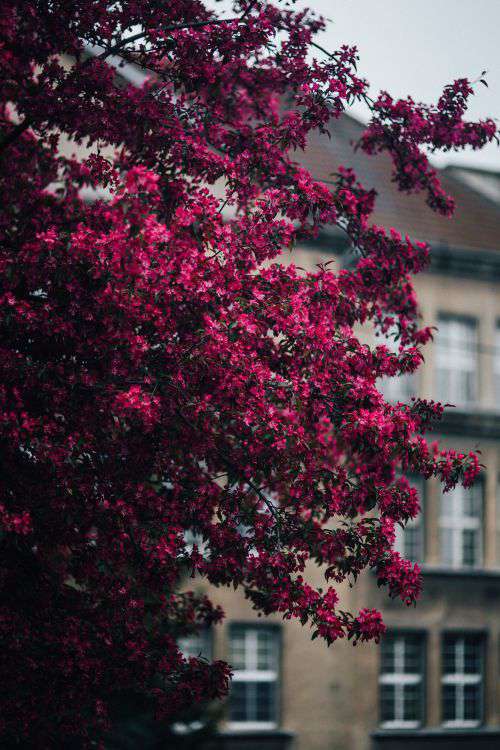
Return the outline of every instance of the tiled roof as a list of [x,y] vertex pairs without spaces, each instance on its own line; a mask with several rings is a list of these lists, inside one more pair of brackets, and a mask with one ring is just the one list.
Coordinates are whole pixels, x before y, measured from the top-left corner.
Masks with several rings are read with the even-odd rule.
[[446,173],[466,183],[476,191],[481,193],[486,197],[495,202],[500,204],[500,172],[468,167],[454,166],[449,166],[445,168]]
[[[343,116],[333,125],[331,138],[325,135],[313,134],[306,151],[296,155],[297,160],[304,164],[316,179],[328,182],[339,164],[353,167],[361,183],[367,188],[375,188],[378,194],[375,210],[372,219],[374,223],[395,228],[415,240],[425,240],[433,245],[467,249],[488,250],[500,250],[500,202],[474,186],[474,181],[463,176],[468,170],[451,168],[439,170],[443,187],[457,201],[454,217],[446,218],[434,212],[425,204],[425,194],[409,195],[401,193],[391,179],[392,167],[388,155],[368,156],[359,151],[355,152],[352,145],[360,136],[363,126],[351,117]],[[489,173],[492,180],[500,179],[496,173]]]

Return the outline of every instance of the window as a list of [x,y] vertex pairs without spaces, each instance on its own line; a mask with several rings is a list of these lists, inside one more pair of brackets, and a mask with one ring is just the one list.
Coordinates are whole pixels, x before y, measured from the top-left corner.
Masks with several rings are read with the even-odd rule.
[[482,517],[483,495],[483,482],[478,482],[468,490],[459,485],[447,493],[441,492],[440,532],[441,546],[441,559],[443,564],[452,568],[473,567],[479,567],[482,563]]
[[[393,402],[409,402],[411,398],[417,396],[417,373],[405,373],[395,377],[385,377],[378,379],[379,387],[386,401]],[[397,328],[393,327],[387,332],[385,340],[383,342],[393,354],[399,354],[399,342],[394,339],[397,332]]]
[[[199,631],[177,639],[177,644],[181,652],[186,659],[193,658],[203,658],[208,661],[212,661],[212,630],[208,627],[202,627]],[[195,732],[199,732],[206,724],[208,717],[198,713],[194,718],[187,716],[185,721],[177,721],[172,724],[172,730],[177,735],[189,735]]]
[[386,401],[391,402],[408,402],[417,395],[416,373],[405,373],[395,377],[385,377],[380,379],[380,389],[383,394]]
[[459,406],[465,406],[475,403],[477,399],[477,325],[475,319],[446,316],[442,315],[438,320],[438,331],[436,337],[437,399],[441,401]]
[[233,674],[229,702],[229,720],[233,729],[274,729],[278,723],[278,688],[280,655],[279,631],[276,627],[235,625],[230,628],[230,656],[229,661],[233,669]]
[[200,554],[206,559],[209,557],[209,546],[208,541],[206,541],[201,533],[193,530],[194,529],[186,529],[184,532],[184,538],[185,552],[187,555],[191,555],[195,545],[196,545]]
[[495,335],[495,344],[493,361],[494,363],[494,388],[495,408],[500,410],[500,321],[497,321]]
[[420,513],[414,518],[409,520],[403,529],[398,523],[396,526],[396,536],[394,548],[398,552],[405,558],[414,562],[422,562],[424,555],[424,521],[423,517],[424,509],[424,479],[421,477],[409,477],[408,480],[411,486],[417,490],[421,507]]
[[393,633],[385,636],[382,641],[381,656],[381,668],[379,680],[380,686],[380,712],[381,726],[388,728],[415,728],[421,725],[423,720],[424,700],[424,686],[425,644],[423,636],[419,634],[408,634]]
[[180,651],[186,659],[193,657],[201,657],[209,661],[212,659],[212,633],[209,627],[202,627],[198,632],[178,638],[177,643]]
[[484,638],[475,634],[468,634],[455,635],[448,634],[443,638],[442,661],[442,716],[444,725],[450,727],[472,727],[477,726],[482,722],[483,710]]

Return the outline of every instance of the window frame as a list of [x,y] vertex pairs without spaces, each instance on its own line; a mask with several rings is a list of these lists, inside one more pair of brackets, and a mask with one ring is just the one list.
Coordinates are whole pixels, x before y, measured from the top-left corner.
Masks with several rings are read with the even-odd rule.
[[[413,637],[419,639],[420,645],[421,673],[410,673],[406,676],[404,672],[382,673],[382,653],[384,639],[382,639],[379,660],[378,683],[378,725],[383,730],[405,730],[412,731],[422,728],[426,722],[428,640],[426,631],[421,629],[395,628],[389,630],[385,637],[401,638]],[[420,684],[420,720],[393,719],[388,721],[382,720],[382,688],[384,684],[394,685],[396,689],[411,684]],[[404,712],[404,692],[402,691],[399,701],[395,694],[394,701],[395,708],[398,704]],[[405,676],[413,679],[404,679]]]
[[[256,667],[252,669],[238,669],[231,666],[232,672],[231,685],[235,682],[248,683],[263,682],[274,683],[275,716],[273,721],[265,721],[251,720],[243,721],[230,719],[231,705],[231,688],[229,692],[227,707],[227,718],[226,725],[228,730],[237,732],[274,731],[280,728],[281,722],[281,692],[283,683],[282,676],[282,657],[283,635],[281,626],[276,623],[261,623],[253,621],[231,621],[228,628],[228,662],[230,662],[231,654],[231,644],[232,634],[238,630],[252,631],[265,630],[272,632],[276,650],[276,668],[271,670],[260,670]],[[255,648],[251,656],[257,656],[257,649]],[[257,639],[254,644],[257,646]]]
[[495,411],[500,411],[500,318],[496,318],[495,322],[494,339],[494,345],[492,369],[493,381],[493,406]]
[[210,558],[209,541],[205,539],[203,533],[190,527],[183,530],[184,554],[191,555],[195,546],[197,547],[200,554],[205,560]]
[[[441,726],[446,729],[470,729],[479,728],[485,724],[485,709],[486,705],[485,694],[487,647],[487,633],[483,630],[445,630],[441,636],[441,673],[440,677],[441,691]],[[479,695],[480,715],[477,720],[463,719],[444,720],[444,685],[455,685],[463,687],[472,684],[479,684]],[[462,640],[464,644],[466,638],[473,638],[478,642],[481,664],[481,672],[474,674],[469,674],[464,671],[444,674],[444,651],[445,641],[450,638]],[[462,690],[461,703],[462,712],[465,716],[465,696]],[[457,703],[457,696],[455,696],[455,714]],[[462,661],[466,657],[462,653]],[[456,679],[461,676],[461,681]]]
[[[437,322],[438,332],[435,340],[434,363],[435,376],[434,381],[436,399],[442,401],[449,401],[460,409],[466,409],[477,406],[480,401],[479,394],[480,362],[479,358],[480,336],[480,322],[479,317],[446,311],[439,311],[437,315]],[[464,324],[473,328],[475,339],[473,353],[474,368],[470,371],[473,375],[473,388],[472,399],[460,399],[458,394],[453,393],[453,389],[457,387],[457,372],[470,372],[454,366],[442,368],[439,363],[440,354],[443,350],[439,343],[439,334],[440,326],[447,322],[455,322]],[[440,369],[452,375],[445,393],[440,393],[439,376]],[[452,361],[453,346],[448,349],[446,359]],[[465,345],[461,351],[466,352]]]
[[[213,627],[209,626],[203,626],[195,633],[191,633],[187,635],[177,638],[177,647],[187,661],[190,658],[201,658],[209,661],[213,661],[214,643],[214,638]],[[192,649],[193,653],[189,653],[189,649],[182,648],[182,641],[186,642],[191,639],[193,640],[198,639],[200,643],[200,649],[195,653],[196,649]]]
[[[427,485],[426,479],[420,475],[404,475],[410,485],[415,487],[415,480],[422,484],[420,488],[416,487],[419,491],[420,511],[418,515],[414,518],[410,520],[402,527],[398,522],[395,527],[395,535],[394,550],[398,552],[404,558],[422,565],[425,562],[427,550],[426,527]],[[408,528],[413,529],[417,528],[420,532],[420,559],[415,559],[407,555],[405,547],[405,535]]]
[[[451,514],[445,517],[443,513],[443,502],[445,495],[441,487],[439,494],[439,509],[438,526],[440,542],[440,559],[443,566],[451,570],[481,570],[484,566],[484,532],[486,478],[482,473],[472,487],[466,489],[458,485],[447,493],[449,497],[456,493],[460,493],[461,497],[459,501],[455,500]],[[473,565],[464,564],[464,533],[468,530],[477,530],[478,534],[477,558]],[[476,492],[480,492],[479,505],[479,516],[471,517],[464,515],[464,500],[467,492]],[[452,560],[451,565],[444,560],[442,538],[444,530],[452,534]],[[461,514],[457,513],[458,504],[461,504]]]
[[382,377],[378,382],[378,388],[387,402],[391,404],[402,403],[409,403],[412,398],[416,397],[419,389],[418,371],[403,373],[399,375]]
[[[200,658],[212,663],[214,656],[214,628],[210,625],[204,625],[197,632],[178,637],[176,642],[177,646],[183,657],[187,661],[191,658]],[[193,720],[175,721],[172,726],[173,731],[177,735],[185,736],[200,730],[205,726],[207,722],[206,718],[197,718]],[[182,642],[198,638],[200,642],[200,649],[183,648]]]
[[[416,371],[403,373],[395,376],[384,376],[379,378],[377,382],[377,387],[387,402],[392,404],[401,402],[404,403],[409,403],[411,399],[418,396],[420,386],[419,373],[419,367]],[[381,343],[388,347],[391,353],[400,356],[400,342],[394,338],[398,333],[397,326],[393,325],[390,330],[383,334],[383,339]]]

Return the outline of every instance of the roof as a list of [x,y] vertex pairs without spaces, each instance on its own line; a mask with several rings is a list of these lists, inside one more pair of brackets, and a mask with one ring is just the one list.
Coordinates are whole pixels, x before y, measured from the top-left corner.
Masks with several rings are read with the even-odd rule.
[[[344,115],[333,124],[330,137],[312,132],[306,152],[296,154],[296,158],[308,169],[317,180],[329,182],[340,164],[352,168],[365,188],[375,188],[378,194],[372,219],[373,223],[394,228],[416,240],[426,241],[435,246],[479,250],[500,250],[500,174],[454,167],[437,170],[444,188],[456,200],[456,210],[452,218],[444,217],[434,212],[425,204],[425,193],[408,195],[400,192],[392,180],[392,166],[390,157],[385,154],[370,157],[359,150],[355,152],[353,145],[362,133],[364,126],[349,116]],[[499,199],[494,198],[497,190]]]
[[[106,60],[107,64],[114,68],[119,76],[126,84],[130,84],[139,87],[151,76],[147,70],[140,66],[126,61],[120,56],[106,54]],[[106,52],[106,48],[86,42],[84,42],[84,51],[90,56],[97,58]]]
[[457,166],[447,166],[444,171],[452,176],[464,182],[477,191],[481,193],[490,200],[496,203],[500,203],[500,172],[476,168]]
[[[426,241],[434,246],[470,250],[500,251],[500,173],[461,167],[447,167],[438,171],[444,190],[454,197],[456,204],[455,214],[450,218],[439,215],[426,205],[424,193],[408,195],[400,192],[392,180],[392,166],[390,158],[386,154],[368,156],[359,150],[355,151],[353,145],[360,137],[365,126],[347,114],[335,121],[331,131],[331,138],[316,131],[311,132],[306,152],[296,152],[296,157],[312,174],[318,181],[330,182],[339,165],[352,167],[365,188],[375,188],[378,194],[371,222],[387,227],[392,227],[416,240]],[[119,77],[126,83],[140,87],[150,75],[148,71],[115,55],[110,55],[107,60],[116,70]],[[88,55],[97,56],[106,50],[95,45],[86,44],[85,48]]]

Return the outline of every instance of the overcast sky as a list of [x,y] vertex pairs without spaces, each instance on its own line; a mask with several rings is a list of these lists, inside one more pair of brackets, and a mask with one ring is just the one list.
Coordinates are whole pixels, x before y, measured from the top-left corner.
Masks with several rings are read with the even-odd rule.
[[[397,97],[412,96],[415,100],[429,103],[437,101],[444,86],[460,76],[475,80],[486,70],[488,88],[478,83],[470,103],[468,119],[494,118],[500,127],[500,0],[296,0],[295,8],[310,7],[330,20],[327,31],[318,36],[318,40],[325,48],[334,50],[345,43],[358,46],[360,60],[358,72],[370,82],[372,97],[382,89]],[[453,153],[433,158],[440,166],[449,163],[462,164],[500,171],[500,148],[494,143],[482,150]],[[231,0],[204,0],[221,15],[232,16]],[[368,112],[361,104],[352,109],[362,119],[367,120]],[[286,0],[273,0],[277,4],[284,4]]]
[[[358,45],[360,57],[359,72],[370,81],[372,95],[382,88],[397,96],[411,95],[416,100],[429,102],[437,100],[444,85],[459,77],[478,78],[483,70],[487,70],[488,89],[478,83],[471,102],[470,120],[493,116],[500,123],[500,0],[309,0],[304,2],[300,0],[300,5],[313,8],[331,20],[328,30],[322,36],[321,43],[329,49],[334,49],[345,43]],[[500,171],[500,148],[494,144],[481,151],[452,154],[440,159],[439,163],[462,163]],[[366,115],[361,106],[356,112]]]

